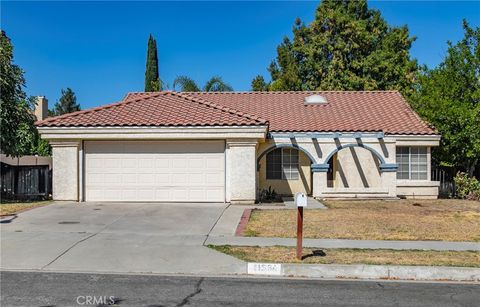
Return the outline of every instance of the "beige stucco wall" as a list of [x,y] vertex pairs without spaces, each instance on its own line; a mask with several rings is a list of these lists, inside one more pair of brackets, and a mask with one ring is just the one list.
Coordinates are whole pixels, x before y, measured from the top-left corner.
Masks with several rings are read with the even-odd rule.
[[434,199],[438,198],[439,190],[439,182],[433,181],[419,181],[411,180],[413,181],[403,180],[397,180],[397,195],[402,198],[423,199]]
[[303,152],[299,151],[299,164],[300,168],[299,173],[299,179],[295,180],[278,180],[266,179],[266,154],[260,160],[260,166],[258,174],[258,178],[259,182],[258,187],[260,190],[267,189],[271,186],[278,194],[283,195],[293,195],[298,192],[306,193],[310,196],[311,192],[312,181],[310,168],[311,162],[309,158]]
[[235,204],[254,204],[256,197],[256,152],[257,140],[243,140],[227,139],[226,145],[226,191],[227,197],[226,201]]
[[78,158],[79,142],[51,142],[53,163],[52,176],[53,199],[58,200],[79,201],[79,185]]
[[[344,184],[339,173],[339,168],[337,166],[337,184],[332,188],[327,187],[327,172],[315,172],[311,174],[310,189],[312,196],[320,198],[327,197],[368,197],[392,197],[396,196],[396,172],[380,172],[377,165],[380,163],[377,158],[373,156],[372,152],[366,149],[359,147],[353,147],[351,150],[349,147],[343,149],[338,152],[339,162],[349,188]],[[314,164],[323,164],[327,163],[330,155],[336,151],[338,147],[354,144],[359,144],[359,139],[344,137],[338,139],[330,138],[322,138],[296,137],[294,138],[278,138],[270,139],[260,145],[258,151],[257,156],[273,146],[281,146],[287,144],[293,146],[297,146],[308,152],[312,159]],[[361,139],[361,145],[367,146],[377,152],[387,164],[391,164],[395,163],[395,138],[387,137],[380,139],[373,137]],[[259,188],[268,187],[262,180],[266,177],[262,171],[265,161],[261,161],[261,167],[258,176]],[[288,190],[288,185],[284,184]],[[357,168],[359,164],[361,169]]]
[[379,167],[380,162],[377,157],[374,156],[371,151],[360,147],[351,147],[340,150],[337,154],[334,165],[334,173],[333,188],[370,188],[379,187],[382,185],[381,178],[381,173]]

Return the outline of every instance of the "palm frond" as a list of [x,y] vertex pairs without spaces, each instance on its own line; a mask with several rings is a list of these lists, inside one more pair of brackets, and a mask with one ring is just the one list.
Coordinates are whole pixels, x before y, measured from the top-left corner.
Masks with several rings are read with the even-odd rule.
[[207,82],[204,87],[204,91],[207,92],[228,92],[233,91],[233,87],[231,86],[227,83],[223,81],[221,77],[217,76],[215,76],[210,79]]
[[173,85],[173,90],[177,90],[177,86],[179,87],[179,91],[186,92],[198,92],[201,90],[200,89],[194,80],[186,76],[179,76],[174,80]]

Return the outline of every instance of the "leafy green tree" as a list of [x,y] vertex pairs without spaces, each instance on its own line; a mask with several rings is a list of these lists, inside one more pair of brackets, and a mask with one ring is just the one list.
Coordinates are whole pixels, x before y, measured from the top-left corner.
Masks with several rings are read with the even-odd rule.
[[[203,91],[208,92],[224,92],[233,91],[233,88],[228,84],[223,81],[221,77],[217,76],[214,76],[207,81],[203,88]],[[179,86],[180,91],[187,92],[197,92],[201,91],[200,87],[196,83],[194,80],[186,76],[179,76],[174,80],[173,85],[174,90]]]
[[156,41],[152,35],[150,34],[148,42],[147,57],[146,63],[145,82],[145,92],[152,92],[161,90],[161,82],[159,77],[158,60]]
[[253,91],[268,91],[268,85],[265,81],[263,76],[259,75],[257,75],[252,81],[251,86]]
[[35,140],[36,130],[34,125],[35,117],[33,113],[34,104],[33,99],[27,99],[23,89],[25,86],[24,72],[21,68],[13,63],[13,47],[10,40],[2,29],[0,36],[0,104],[1,152],[9,156],[20,156],[29,154]]
[[33,145],[31,149],[30,150],[29,155],[47,156],[51,156],[51,147],[48,141],[44,139],[41,138],[40,135],[37,130],[34,130],[35,134],[33,136]]
[[398,90],[409,96],[413,91],[413,82],[415,74],[418,70],[416,62],[410,58],[409,51],[415,38],[411,37],[407,27],[395,27],[389,26],[378,10],[369,9],[366,0],[351,1],[343,0],[322,0],[316,11],[315,19],[308,27],[297,18],[293,30],[293,41],[286,37],[277,48],[277,56],[268,69],[272,79],[269,90]]
[[70,88],[65,89],[67,90],[62,89],[61,92],[61,97],[58,102],[55,103],[54,108],[54,112],[56,116],[65,114],[77,111],[80,111],[80,106],[77,102],[76,96],[72,89]]
[[425,67],[419,78],[418,90],[413,97],[412,104],[420,116],[435,126],[441,135],[441,146],[434,151],[434,158],[441,164],[454,167],[456,171],[463,168],[471,177],[480,162],[480,48],[479,44],[480,34],[480,28],[472,29],[464,19],[463,26],[466,36],[455,44],[448,42],[448,50],[445,59],[434,69],[428,71]]

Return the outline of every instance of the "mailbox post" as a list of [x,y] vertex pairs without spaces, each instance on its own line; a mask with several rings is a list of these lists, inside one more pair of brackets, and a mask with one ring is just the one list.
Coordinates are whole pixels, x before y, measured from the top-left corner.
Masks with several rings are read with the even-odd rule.
[[296,206],[297,206],[297,236],[296,253],[297,259],[301,260],[302,258],[302,251],[303,229],[303,210],[307,205],[307,198],[305,194],[303,193],[296,193],[294,198]]

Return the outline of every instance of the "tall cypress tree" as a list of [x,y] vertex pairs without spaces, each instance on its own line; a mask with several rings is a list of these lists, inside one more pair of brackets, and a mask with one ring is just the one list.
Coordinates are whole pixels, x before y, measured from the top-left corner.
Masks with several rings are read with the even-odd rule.
[[148,42],[147,57],[146,61],[145,84],[145,91],[148,92],[158,91],[161,90],[158,67],[158,59],[157,52],[156,41],[152,35],[150,34]]

